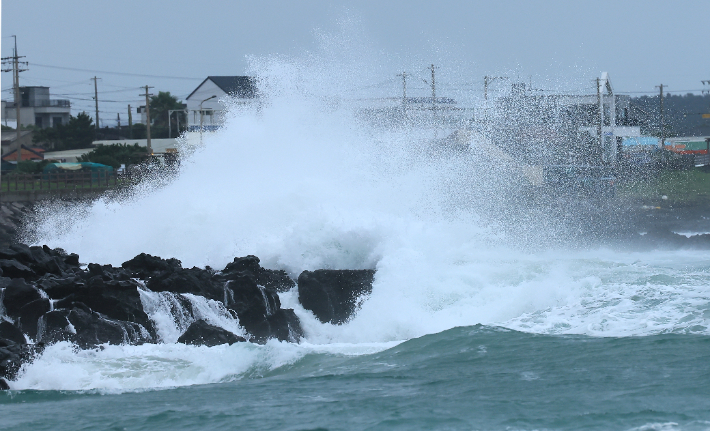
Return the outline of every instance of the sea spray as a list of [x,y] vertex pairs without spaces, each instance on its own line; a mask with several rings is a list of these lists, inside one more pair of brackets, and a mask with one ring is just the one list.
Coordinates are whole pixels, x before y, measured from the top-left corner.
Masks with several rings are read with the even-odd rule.
[[155,325],[160,342],[167,343],[175,343],[195,320],[204,320],[213,325],[218,326],[238,335],[247,336],[243,329],[239,325],[238,320],[226,309],[222,303],[199,296],[190,294],[177,294],[170,292],[152,292],[146,289],[139,290],[142,304],[144,309]]

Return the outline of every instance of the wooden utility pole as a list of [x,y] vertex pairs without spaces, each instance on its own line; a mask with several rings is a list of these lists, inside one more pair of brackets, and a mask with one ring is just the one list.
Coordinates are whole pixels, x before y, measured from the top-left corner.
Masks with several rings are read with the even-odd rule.
[[402,103],[404,112],[406,113],[407,102],[406,97],[406,79],[407,75],[405,70],[400,74],[396,75],[397,77],[401,76],[402,77],[403,87],[403,96]]
[[95,76],[95,77],[91,78],[91,80],[94,80],[95,88],[95,97],[94,95],[95,103],[95,114],[96,126],[95,124],[97,131],[100,127],[99,122],[99,113],[98,100],[97,83],[97,79],[100,79]]
[[129,135],[129,139],[132,139],[132,117],[131,106],[129,103],[128,108],[128,119]]
[[28,62],[20,62],[19,59],[25,56],[18,56],[16,36],[11,36],[15,39],[14,48],[14,56],[2,58],[3,63],[7,64],[8,62],[12,61],[12,68],[1,69],[3,72],[12,71],[13,73],[14,95],[14,101],[16,109],[16,126],[17,156],[17,162],[21,162],[21,117],[20,119],[21,111],[21,99],[19,81],[19,73],[29,69],[20,69],[20,64],[27,66]]
[[431,72],[431,77],[432,97],[432,102],[435,107],[436,101],[436,94],[435,73],[435,68],[434,64],[431,64],[430,68]]
[[659,111],[660,117],[660,134],[661,148],[665,148],[665,142],[664,119],[663,101],[664,95],[663,91],[664,87],[664,84],[660,84],[660,85],[655,87],[660,89],[659,107],[660,113]]
[[147,85],[143,88],[145,88],[145,93],[141,96],[145,96],[146,104],[145,108],[146,110],[146,122],[147,144],[147,148],[149,155],[152,155],[151,137],[150,122],[150,97],[152,94],[148,93],[149,88],[154,88]]

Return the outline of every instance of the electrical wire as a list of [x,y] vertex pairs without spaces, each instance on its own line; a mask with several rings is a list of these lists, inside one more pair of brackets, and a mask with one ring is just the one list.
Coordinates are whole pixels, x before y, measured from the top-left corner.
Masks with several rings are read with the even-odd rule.
[[186,80],[196,81],[199,80],[203,80],[203,78],[181,77],[173,76],[157,75],[141,74],[122,72],[106,71],[87,69],[75,68],[59,66],[47,65],[35,63],[29,63],[33,66],[37,66],[41,67],[58,69],[65,70],[96,73],[117,75],[124,76],[144,77],[151,78],[167,79]]

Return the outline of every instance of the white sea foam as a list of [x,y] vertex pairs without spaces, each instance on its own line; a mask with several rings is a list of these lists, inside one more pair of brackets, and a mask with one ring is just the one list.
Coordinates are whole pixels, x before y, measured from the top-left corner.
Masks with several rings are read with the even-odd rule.
[[[146,289],[139,290],[142,304],[144,309],[154,323],[159,340],[163,343],[175,343],[195,320],[204,320],[210,324],[221,327],[235,334],[249,338],[237,320],[233,317],[221,302],[216,301],[192,294],[177,294],[170,292],[152,292]],[[190,302],[187,308],[184,303],[185,299]]]
[[25,364],[16,380],[9,382],[12,390],[51,390],[96,391],[103,393],[117,393],[222,382],[245,378],[258,378],[269,372],[294,363],[309,353],[324,353],[346,355],[358,355],[374,353],[393,346],[398,343],[333,344],[327,345],[295,344],[271,340],[265,346],[248,343],[240,343],[210,347],[185,345],[177,343],[159,344],[147,344],[139,346],[116,346],[106,345],[94,350],[79,350],[69,343],[61,342],[47,347],[41,355],[31,363]]

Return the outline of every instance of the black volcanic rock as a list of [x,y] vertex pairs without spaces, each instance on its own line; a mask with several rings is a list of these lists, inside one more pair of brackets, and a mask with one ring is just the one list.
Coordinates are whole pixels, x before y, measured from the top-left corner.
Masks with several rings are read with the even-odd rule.
[[7,315],[13,318],[19,317],[22,307],[31,302],[42,298],[40,291],[35,287],[24,280],[20,278],[14,278],[4,290],[3,301],[5,309]]
[[26,344],[25,338],[21,330],[9,322],[4,320],[0,320],[0,338],[11,342],[17,344],[21,345]]
[[[23,278],[27,280],[32,280],[46,274],[62,275],[79,269],[78,255],[73,254],[67,255],[65,251],[61,249],[51,249],[46,246],[34,246],[30,247],[23,244],[12,244],[7,248],[0,250],[0,268],[2,268],[4,275],[13,278]],[[9,265],[7,261],[16,263]]]
[[[67,341],[81,348],[93,348],[102,344],[141,344],[158,340],[154,324],[144,309],[141,296],[145,287],[154,292],[170,292],[170,311],[178,320],[190,316],[196,320],[179,340],[187,344],[212,345],[245,341],[243,338],[205,322],[193,304],[194,300],[183,295],[190,294],[221,302],[249,334],[249,341],[263,343],[272,338],[284,341],[297,342],[304,336],[299,320],[292,309],[281,309],[278,291],[288,290],[295,285],[286,272],[263,269],[255,256],[236,258],[222,271],[215,271],[210,268],[182,268],[181,261],[141,254],[117,267],[89,263],[85,269],[79,266],[78,256],[59,249],[13,244],[8,248],[0,249],[0,270],[1,308],[7,317],[0,320],[0,379],[12,380],[21,366],[46,344]],[[36,340],[37,344],[26,344],[26,336]]]
[[15,260],[0,259],[0,269],[3,275],[10,278],[32,279],[35,275],[31,268]]
[[245,342],[246,339],[222,328],[210,324],[203,320],[197,320],[191,324],[185,332],[179,337],[177,341],[184,344],[212,346],[224,344],[233,344],[237,342]]
[[[252,341],[264,342],[269,338],[277,338],[283,341],[295,341],[288,338],[282,338],[283,334],[288,334],[288,322],[283,319],[270,321],[270,318],[280,311],[280,301],[277,293],[274,289],[257,285],[254,277],[250,275],[240,275],[232,274],[232,279],[225,284],[226,298],[225,306],[236,312],[241,326],[253,336]],[[301,334],[300,325],[297,318],[292,323],[300,328],[295,332]],[[296,336],[296,341],[301,338]]]
[[256,283],[264,287],[273,289],[279,292],[284,292],[289,290],[295,286],[295,283],[284,270],[269,270],[261,267],[259,258],[252,255],[244,257],[237,257],[225,267],[221,274],[222,278],[230,280],[235,276],[245,275],[249,275],[253,276]]
[[152,338],[145,329],[133,322],[113,320],[102,314],[78,305],[70,310],[65,309],[52,311],[44,315],[44,328],[39,337],[40,341],[47,344],[62,341],[69,341],[82,348],[91,348],[104,343],[117,345],[122,344],[140,344],[151,341]]
[[152,337],[156,336],[152,322],[144,310],[138,289],[140,284],[134,280],[116,281],[105,281],[99,276],[93,276],[86,285],[78,286],[72,293],[55,303],[55,309],[71,309],[79,305],[87,307],[92,311],[98,312],[112,320],[136,323],[142,325]]
[[9,384],[7,382],[4,378],[0,377],[0,390],[9,390],[10,388]]
[[33,356],[42,351],[43,344],[31,345],[26,344],[23,336],[21,342],[16,342],[9,338],[0,337],[0,379],[13,380],[23,363],[31,360]]
[[30,338],[35,339],[37,335],[38,321],[41,316],[50,311],[51,307],[50,300],[46,298],[40,298],[26,304],[20,309],[18,319],[19,326],[23,333],[27,334]]
[[172,270],[165,271],[155,275],[146,283],[146,287],[153,291],[158,292],[169,291],[175,293],[188,293],[203,296],[209,299],[222,300],[224,296],[222,284],[215,281],[210,271],[204,270],[197,268],[187,269],[180,268]]
[[341,324],[348,320],[355,311],[360,296],[371,293],[375,270],[317,270],[315,271],[303,271],[298,278],[298,283],[299,300],[303,307],[312,311],[321,322],[328,323]]
[[181,262],[178,260],[173,258],[169,259],[164,259],[144,253],[142,253],[127,261],[122,264],[122,268],[126,269],[132,272],[134,277],[142,279],[147,279],[163,272],[173,272],[182,268]]

